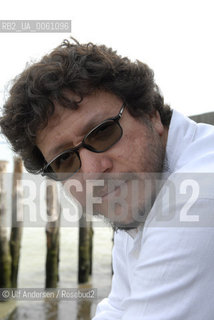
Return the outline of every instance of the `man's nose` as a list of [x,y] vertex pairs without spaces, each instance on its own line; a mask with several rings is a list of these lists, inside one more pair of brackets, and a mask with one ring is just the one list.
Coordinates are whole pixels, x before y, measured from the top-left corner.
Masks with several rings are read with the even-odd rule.
[[88,150],[85,148],[80,148],[79,153],[81,161],[81,167],[80,172],[83,173],[106,173],[111,172],[113,166],[113,162],[111,158],[107,155],[107,152],[100,153],[96,153]]

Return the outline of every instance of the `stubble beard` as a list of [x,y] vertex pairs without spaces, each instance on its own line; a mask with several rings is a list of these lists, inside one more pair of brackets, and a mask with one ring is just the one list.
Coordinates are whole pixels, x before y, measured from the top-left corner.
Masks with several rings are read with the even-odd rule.
[[[154,141],[151,142],[149,153],[152,160],[146,169],[146,172],[141,173],[141,176],[137,173],[133,173],[129,177],[130,180],[142,179],[142,182],[149,181],[151,188],[150,192],[146,193],[144,189],[144,195],[141,200],[137,207],[138,208],[133,208],[134,216],[132,216],[132,221],[125,223],[122,221],[113,221],[106,217],[104,217],[104,221],[111,226],[114,231],[121,230],[126,230],[126,231],[134,229],[144,225],[147,217],[163,184],[164,183],[163,178],[163,173],[167,167],[165,155],[165,148],[162,143],[158,138],[154,136]],[[123,174],[123,179],[127,179],[126,178]]]

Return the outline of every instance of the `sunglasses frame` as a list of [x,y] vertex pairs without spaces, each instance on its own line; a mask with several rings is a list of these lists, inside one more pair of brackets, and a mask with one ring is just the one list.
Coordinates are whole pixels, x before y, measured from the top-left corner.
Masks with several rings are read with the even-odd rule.
[[[123,134],[123,130],[119,122],[121,118],[126,105],[125,102],[124,102],[119,112],[115,117],[109,118],[105,120],[90,130],[84,137],[80,143],[75,147],[65,150],[56,156],[42,168],[41,173],[42,176],[47,176],[56,181],[63,181],[69,178],[75,174],[81,167],[81,160],[78,152],[80,148],[85,148],[92,152],[97,153],[102,153],[108,150],[120,140]],[[112,144],[108,147],[101,151],[98,151],[89,145],[86,144],[85,141],[91,133],[92,133],[105,123],[111,121],[113,121],[117,123],[120,128],[121,132],[121,134],[119,138]],[[52,176],[52,174],[57,174],[53,171],[54,172],[47,172],[47,168],[59,157],[68,152],[74,152],[77,156],[79,158],[80,164],[79,168],[74,172],[73,172],[65,179],[59,179],[56,177]]]

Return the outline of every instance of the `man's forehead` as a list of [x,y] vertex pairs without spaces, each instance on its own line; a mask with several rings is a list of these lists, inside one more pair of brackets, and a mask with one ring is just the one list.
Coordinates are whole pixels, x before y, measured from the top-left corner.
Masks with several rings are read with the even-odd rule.
[[[99,112],[102,114],[105,114],[105,105],[109,107],[113,103],[119,99],[112,94],[104,91],[96,91],[92,94],[85,97],[82,100],[79,95],[67,90],[63,93],[66,98],[71,101],[71,107],[67,108],[61,105],[61,103],[57,101],[53,101],[54,105],[54,112],[48,120],[48,126],[49,128],[53,127],[59,123],[59,120],[63,120],[63,118],[66,118],[68,114],[72,116],[78,116],[78,112],[79,114],[83,109],[85,117],[86,115],[92,112],[95,114]],[[73,108],[72,106],[73,103]]]
[[117,104],[120,99],[114,95],[108,92],[97,90],[92,94],[85,97],[81,100],[80,96],[68,90],[63,93],[67,99],[69,99],[73,104],[73,108],[66,108],[61,105],[59,101],[53,101],[54,105],[54,112],[48,120],[48,123],[46,127],[51,128],[55,126],[62,120],[67,117],[68,114],[75,118],[81,111],[85,111],[83,115],[87,116],[93,112],[94,116],[96,113],[105,114],[110,109],[111,105]]
[[[61,105],[62,104],[58,101],[53,101],[54,106],[54,110],[53,114],[49,117],[47,124],[45,127],[38,131],[38,135],[39,137],[43,131],[45,134],[59,125],[62,121],[68,117],[68,116],[74,118],[76,113],[77,114],[79,109],[81,109],[82,102],[80,101],[80,97],[72,92],[71,91],[67,91],[65,92],[64,93],[65,97],[70,100],[71,104],[71,106],[73,102],[73,107],[67,108]],[[88,98],[88,97],[83,98],[84,102],[87,102]]]
[[44,138],[46,135],[59,126],[60,123],[70,115],[71,116],[73,112],[77,111],[60,106],[58,103],[54,103],[55,109],[54,108],[54,112],[49,118],[47,124],[45,127],[39,130],[38,129],[36,143],[40,143]]

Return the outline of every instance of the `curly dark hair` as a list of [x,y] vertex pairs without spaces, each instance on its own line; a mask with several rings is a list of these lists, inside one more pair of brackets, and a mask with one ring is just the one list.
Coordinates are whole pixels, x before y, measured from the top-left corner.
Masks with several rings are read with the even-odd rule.
[[[36,135],[38,131],[46,126],[49,118],[54,112],[54,102],[56,101],[66,108],[78,108],[78,103],[86,96],[91,94],[97,90],[103,90],[112,93],[126,102],[127,108],[129,112],[133,117],[142,118],[147,114],[151,114],[157,109],[160,114],[161,120],[164,126],[168,127],[170,122],[172,112],[169,106],[165,104],[158,87],[155,83],[153,71],[145,64],[139,61],[132,62],[126,57],[122,57],[110,48],[103,45],[96,45],[92,43],[85,44],[71,43],[65,39],[62,44],[56,48],[49,54],[44,56],[40,61],[29,66],[19,75],[14,79],[13,85],[10,91],[10,95],[3,108],[3,113],[0,119],[0,124],[2,132],[7,138],[12,145],[13,150],[21,156],[28,171],[32,173],[36,173],[40,172],[46,162],[42,154],[36,145]],[[79,96],[80,100],[77,102],[69,100],[66,95],[66,90],[70,90]]]

